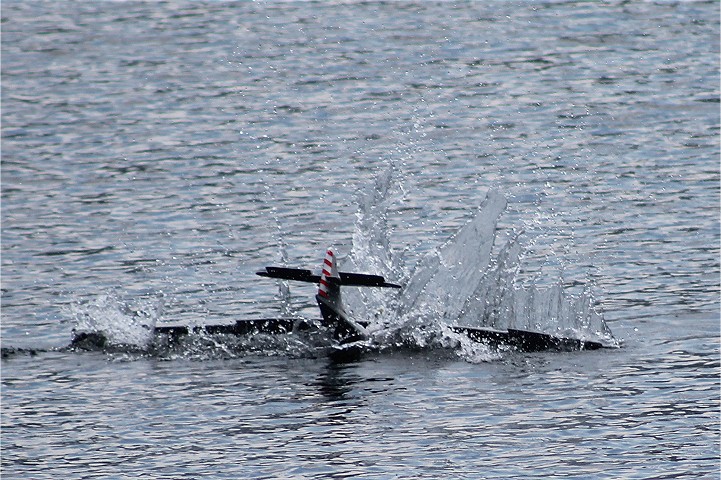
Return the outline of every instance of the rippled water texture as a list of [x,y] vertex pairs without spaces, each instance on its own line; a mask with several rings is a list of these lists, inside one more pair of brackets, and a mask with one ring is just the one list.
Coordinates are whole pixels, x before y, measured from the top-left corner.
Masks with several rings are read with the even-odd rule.
[[[50,2],[2,1],[2,346],[8,356],[2,360],[2,476],[9,478],[549,478],[719,478],[719,2],[320,2]],[[312,287],[278,286],[253,274],[262,266],[280,263],[313,269],[332,244],[342,263],[407,284],[398,297],[348,290],[347,299],[354,312],[379,319],[378,341],[401,345],[348,364],[332,364],[295,336],[234,343],[215,338],[194,339],[173,354],[157,355],[133,348],[99,352],[67,352],[72,329],[85,323],[109,325],[123,344],[142,345],[140,324],[206,324],[285,314],[317,317]],[[522,354],[432,341],[430,326],[461,320],[503,326],[526,320],[539,328],[594,332],[606,326],[623,348],[593,352]]]

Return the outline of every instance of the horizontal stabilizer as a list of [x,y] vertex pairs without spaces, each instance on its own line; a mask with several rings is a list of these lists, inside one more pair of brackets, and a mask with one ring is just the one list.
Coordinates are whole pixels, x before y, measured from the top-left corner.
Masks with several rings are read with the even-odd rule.
[[339,272],[340,280],[340,285],[347,286],[356,286],[379,287],[401,288],[400,285],[390,283],[385,281],[384,277],[377,275],[362,274],[356,273]]
[[319,283],[320,279],[320,275],[314,275],[309,269],[302,269],[279,267],[266,267],[266,271],[255,272],[260,276],[305,282],[314,283]]
[[[386,282],[383,276],[356,273],[338,272],[339,278],[329,276],[328,281],[339,286],[381,287],[400,288],[402,286],[392,283]],[[321,278],[319,275],[315,275],[309,269],[301,269],[281,267],[266,267],[265,271],[256,272],[258,276],[313,283],[319,283]]]

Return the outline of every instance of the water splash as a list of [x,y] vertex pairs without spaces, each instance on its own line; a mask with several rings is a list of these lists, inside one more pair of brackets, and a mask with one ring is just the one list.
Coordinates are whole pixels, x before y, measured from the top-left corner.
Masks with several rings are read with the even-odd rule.
[[[375,274],[396,279],[404,279],[408,277],[408,272],[403,261],[404,256],[391,247],[387,218],[389,208],[401,200],[404,193],[398,171],[392,163],[390,168],[380,173],[377,177],[373,188],[365,195],[359,197],[359,205],[352,240],[352,250],[344,262],[349,262],[351,267],[346,270]],[[383,330],[385,321],[391,312],[397,311],[399,298],[397,294],[383,289],[358,289],[351,295],[343,296],[347,311],[353,316],[370,322],[372,329]]]
[[352,307],[353,314],[372,323],[369,328],[377,343],[424,347],[456,347],[463,358],[472,361],[496,359],[499,352],[490,352],[448,329],[450,325],[524,329],[602,342],[607,345],[618,345],[596,307],[590,287],[575,295],[565,289],[561,278],[549,285],[543,283],[540,277],[529,284],[519,279],[523,256],[522,231],[512,233],[503,245],[498,245],[497,224],[507,206],[507,199],[499,192],[490,190],[465,224],[448,240],[438,248],[430,251],[411,268],[406,267],[410,251],[406,249],[401,256],[391,249],[388,237],[387,210],[402,189],[393,187],[395,168],[379,176],[374,190],[362,198],[353,237],[353,249],[349,257],[355,268],[381,274],[389,273],[405,285],[401,295],[394,297],[376,290],[361,293]]
[[490,192],[486,197],[473,217],[452,237],[438,249],[429,253],[414,270],[406,285],[400,309],[397,313],[410,319],[416,318],[425,325],[431,322],[440,320],[446,322],[460,318],[464,311],[464,305],[472,296],[488,271],[491,261],[491,252],[494,244],[497,221],[506,206],[506,199],[498,192]]
[[102,334],[105,343],[111,346],[143,350],[149,347],[153,339],[153,330],[162,310],[162,298],[138,298],[131,300],[124,300],[115,292],[106,292],[92,299],[80,302],[75,302],[69,305],[68,309],[75,322],[74,332],[81,332],[89,334],[96,333]]
[[[477,362],[497,359],[504,352],[473,342],[449,329],[451,325],[524,329],[601,342],[607,345],[617,345],[603,318],[595,308],[596,301],[589,286],[575,295],[565,288],[561,277],[550,283],[540,277],[532,282],[520,277],[524,258],[523,231],[518,231],[502,237],[498,233],[498,224],[507,206],[506,196],[496,191],[489,191],[461,228],[439,247],[431,250],[418,260],[413,255],[418,249],[409,245],[399,252],[391,246],[388,212],[402,201],[406,194],[399,170],[394,165],[377,176],[373,189],[360,197],[352,241],[352,249],[345,261],[346,269],[383,275],[406,286],[400,292],[383,289],[357,289],[344,297],[351,317],[368,322],[372,342],[381,350],[397,348],[451,348],[467,361]],[[327,347],[328,338],[319,339],[297,334],[277,336],[257,335],[248,338],[194,334],[177,344],[165,345],[153,335],[153,328],[160,318],[163,297],[125,300],[112,291],[89,301],[75,303],[70,308],[76,324],[76,331],[102,333],[109,344],[146,352],[161,358],[226,358],[252,354],[296,356],[301,357],[316,356]],[[277,298],[285,315],[294,316],[287,283],[281,282]],[[279,224],[276,238],[281,264],[289,263]]]

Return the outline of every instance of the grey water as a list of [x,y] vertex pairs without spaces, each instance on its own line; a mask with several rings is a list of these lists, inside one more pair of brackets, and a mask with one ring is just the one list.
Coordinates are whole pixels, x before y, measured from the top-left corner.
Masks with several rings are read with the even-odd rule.
[[[719,478],[719,2],[581,2],[531,1],[465,2],[57,2],[2,1],[2,250],[1,475],[13,478]],[[313,288],[262,280],[253,273],[269,264],[317,268],[328,245],[340,255],[341,264],[403,283],[401,293],[349,290],[344,296],[355,314],[374,320],[374,340],[384,348],[353,363],[334,364],[301,338],[192,338],[180,350],[147,350],[147,325],[229,323],[242,319],[293,315],[314,319]],[[495,351],[449,335],[444,326],[455,323],[532,328],[598,338],[617,348],[570,353]],[[68,350],[73,330],[103,329],[118,347],[96,351]]]

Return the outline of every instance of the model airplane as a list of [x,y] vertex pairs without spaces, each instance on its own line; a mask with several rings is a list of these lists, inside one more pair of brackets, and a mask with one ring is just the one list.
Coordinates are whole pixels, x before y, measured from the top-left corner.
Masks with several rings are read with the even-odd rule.
[[[341,296],[341,286],[393,288],[400,289],[400,285],[388,282],[382,276],[338,271],[335,254],[329,249],[326,253],[320,276],[309,270],[283,267],[268,267],[257,273],[261,277],[312,283],[318,285],[316,298],[321,314],[320,328],[326,329],[332,338],[331,355],[337,358],[354,358],[371,347],[369,340],[368,323],[351,319],[344,308]],[[576,350],[593,350],[605,347],[602,343],[580,339],[560,337],[544,333],[515,329],[502,330],[456,325],[449,327],[452,331],[466,336],[472,340],[493,346],[528,352],[551,350],[571,351]],[[283,334],[319,329],[318,323],[301,319],[253,319],[249,320],[239,320],[234,324],[201,326],[197,327],[177,326],[156,326],[153,333],[167,336],[172,342],[191,333],[250,335],[261,333],[270,334]],[[75,335],[72,345],[79,348],[89,345],[103,348],[106,340],[100,333],[80,333]]]
[[[333,337],[341,347],[356,342],[368,339],[367,323],[350,319],[344,309],[340,290],[340,286],[378,287],[401,288],[400,285],[386,282],[383,276],[338,272],[334,252],[327,250],[321,275],[313,275],[310,270],[276,267],[266,267],[265,271],[257,272],[258,276],[315,283],[319,285],[316,297],[321,313],[323,326],[333,330]],[[578,339],[559,337],[543,333],[515,329],[501,330],[463,326],[450,326],[454,332],[467,335],[471,340],[497,346],[503,345],[523,351],[562,350],[587,350],[603,348],[601,343]]]

